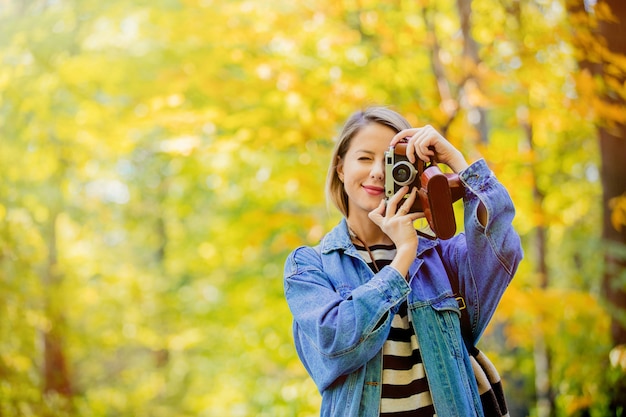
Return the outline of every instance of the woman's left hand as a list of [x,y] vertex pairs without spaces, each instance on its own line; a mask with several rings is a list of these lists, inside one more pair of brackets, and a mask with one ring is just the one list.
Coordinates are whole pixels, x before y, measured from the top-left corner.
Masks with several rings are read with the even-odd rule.
[[396,248],[396,255],[390,265],[397,270],[408,279],[408,271],[415,258],[419,242],[413,223],[419,218],[424,217],[424,213],[418,212],[409,212],[409,209],[418,197],[418,190],[414,187],[406,199],[405,196],[409,190],[409,186],[404,186],[395,194],[387,200],[382,200],[379,206],[369,213],[370,220],[376,224],[393,242]]
[[[368,216],[393,242],[397,249],[401,248],[405,245],[411,246],[415,246],[412,250],[413,254],[417,248],[418,241],[413,224],[414,221],[425,216],[422,212],[410,212],[410,208],[418,197],[418,191],[415,186],[411,191],[408,186],[404,186],[390,198],[387,200],[382,200],[378,207],[369,213]],[[404,197],[408,194],[408,197]]]
[[396,134],[390,143],[390,146],[394,146],[403,139],[408,138],[406,153],[408,158],[411,163],[416,163],[416,157],[426,162],[430,162],[431,158],[438,163],[442,163],[448,165],[453,171],[457,173],[466,168],[468,164],[461,152],[456,149],[452,144],[430,125],[427,125],[421,128],[412,128],[403,130]]

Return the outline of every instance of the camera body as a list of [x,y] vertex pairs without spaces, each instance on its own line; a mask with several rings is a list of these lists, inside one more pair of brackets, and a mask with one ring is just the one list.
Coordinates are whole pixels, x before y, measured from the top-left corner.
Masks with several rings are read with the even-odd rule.
[[[385,194],[387,199],[393,196],[404,186],[409,186],[409,191],[417,186],[418,196],[407,212],[424,212],[430,227],[439,239],[450,239],[456,233],[456,222],[452,204],[463,197],[465,193],[465,189],[457,174],[443,174],[437,164],[432,161],[428,164],[418,158],[413,165],[406,156],[406,142],[400,142],[395,147],[391,147],[385,153]],[[404,198],[408,198],[408,193]]]
[[[395,194],[404,186],[409,186],[409,192],[414,187],[421,188],[421,175],[425,168],[425,162],[419,159],[413,164],[409,161],[406,155],[406,142],[400,142],[395,147],[391,147],[385,153],[385,195],[387,199],[391,197]],[[408,212],[424,212],[421,199],[417,198],[411,207]]]

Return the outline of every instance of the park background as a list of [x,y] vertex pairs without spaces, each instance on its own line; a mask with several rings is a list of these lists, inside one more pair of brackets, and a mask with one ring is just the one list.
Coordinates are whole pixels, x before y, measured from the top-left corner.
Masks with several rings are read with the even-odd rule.
[[320,397],[296,356],[291,337],[291,317],[283,296],[282,270],[287,253],[301,244],[315,244],[339,219],[339,213],[326,205],[323,190],[329,155],[341,124],[350,113],[371,104],[390,105],[417,126],[431,123],[473,160],[483,156],[511,194],[517,209],[515,225],[523,240],[525,258],[480,346],[500,368],[513,416],[625,416],[625,322],[626,162],[625,5],[619,1],[547,0],[133,0],[0,0],[0,416],[234,416],[301,417],[318,415]]

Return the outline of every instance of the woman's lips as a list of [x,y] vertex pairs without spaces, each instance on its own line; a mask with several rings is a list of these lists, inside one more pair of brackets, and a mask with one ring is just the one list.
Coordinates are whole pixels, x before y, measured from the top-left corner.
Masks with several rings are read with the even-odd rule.
[[377,196],[382,194],[384,193],[384,189],[383,187],[373,186],[366,186],[364,185],[363,187],[368,194]]

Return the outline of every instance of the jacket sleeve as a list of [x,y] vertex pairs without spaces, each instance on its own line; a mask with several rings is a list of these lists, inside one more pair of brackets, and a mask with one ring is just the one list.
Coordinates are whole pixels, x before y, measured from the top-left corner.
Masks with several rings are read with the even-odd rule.
[[[408,284],[398,271],[391,267],[387,266],[365,283],[353,289],[343,288],[335,288],[331,279],[324,270],[319,253],[309,247],[301,247],[292,252],[286,261],[284,279],[285,296],[294,319],[293,328],[296,348],[301,360],[321,392],[341,376],[351,373],[364,365],[379,352],[387,338],[391,326],[392,314],[387,314],[391,309],[402,302],[410,291]],[[345,262],[355,262],[347,254]]]
[[[457,274],[460,290],[464,295],[472,327],[474,343],[480,338],[493,315],[504,292],[512,279],[523,256],[520,239],[512,225],[515,212],[512,200],[504,187],[495,177],[484,160],[479,160],[459,174],[466,188],[466,194],[464,198],[464,216],[465,232],[448,241],[442,241],[443,258],[451,273]],[[483,204],[487,213],[487,223],[483,227],[477,215],[479,204]]]

